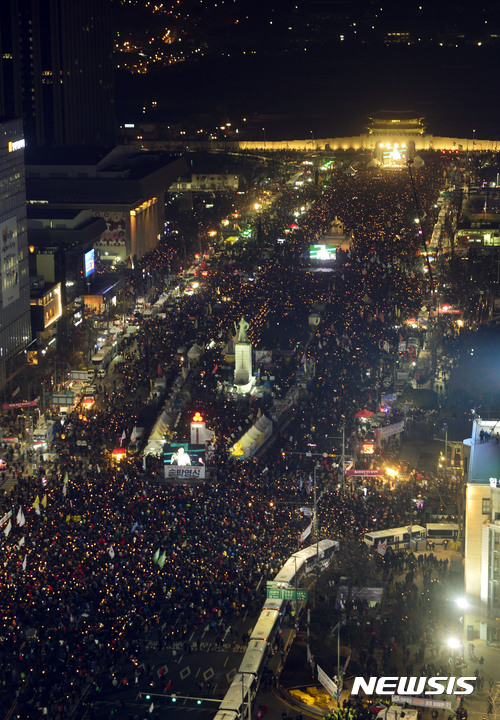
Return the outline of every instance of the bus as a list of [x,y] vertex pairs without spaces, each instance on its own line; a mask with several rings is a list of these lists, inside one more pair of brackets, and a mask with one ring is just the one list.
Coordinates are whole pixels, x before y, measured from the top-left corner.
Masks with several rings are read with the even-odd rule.
[[91,359],[91,364],[97,373],[97,377],[101,378],[106,376],[106,372],[113,355],[113,350],[112,346],[108,345],[109,346],[103,346]]
[[427,540],[435,543],[436,544],[441,544],[446,541],[456,541],[459,535],[459,525],[454,523],[426,523],[426,532]]
[[[364,535],[363,540],[368,547],[376,549],[379,543],[384,543],[396,549],[403,547],[408,547],[410,542],[410,526],[404,526],[402,527],[393,528],[382,530],[369,532]],[[424,527],[414,524],[411,528],[411,539],[414,540],[426,537],[426,531]]]

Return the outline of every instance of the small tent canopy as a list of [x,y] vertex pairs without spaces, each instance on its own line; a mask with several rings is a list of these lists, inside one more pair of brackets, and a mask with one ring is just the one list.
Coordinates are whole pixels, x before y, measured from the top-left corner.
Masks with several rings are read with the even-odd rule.
[[359,419],[362,418],[368,418],[372,417],[374,413],[366,408],[356,413],[355,417]]

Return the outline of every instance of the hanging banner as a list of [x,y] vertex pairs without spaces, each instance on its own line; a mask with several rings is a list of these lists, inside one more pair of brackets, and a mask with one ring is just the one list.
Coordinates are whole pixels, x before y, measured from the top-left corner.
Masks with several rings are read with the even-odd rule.
[[378,469],[360,469],[356,470],[354,469],[350,469],[345,472],[347,477],[352,476],[366,476],[370,477],[383,476],[385,471]]
[[401,432],[404,430],[404,421],[400,421],[400,422],[379,428],[378,428],[376,432],[379,439],[388,437]]
[[30,400],[32,401],[24,400],[26,401],[21,401],[13,403],[2,403],[2,410],[16,409],[20,409],[26,407],[36,407],[38,402],[37,400]]
[[312,521],[301,534],[300,537],[300,542],[304,542],[305,539],[311,534],[312,528]]

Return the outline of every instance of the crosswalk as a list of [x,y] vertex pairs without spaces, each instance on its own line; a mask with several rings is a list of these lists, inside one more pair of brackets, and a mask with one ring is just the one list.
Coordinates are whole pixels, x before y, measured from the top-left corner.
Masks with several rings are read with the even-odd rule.
[[13,473],[6,473],[6,477],[5,478],[1,483],[1,489],[7,492],[11,492],[9,491],[16,485],[17,481],[16,475]]

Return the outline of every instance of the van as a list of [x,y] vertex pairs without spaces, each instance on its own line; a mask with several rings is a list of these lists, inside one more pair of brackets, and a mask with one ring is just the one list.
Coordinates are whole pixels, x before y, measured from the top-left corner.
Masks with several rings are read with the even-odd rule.
[[54,435],[54,422],[46,422],[36,427],[33,433],[33,439],[35,444],[47,444],[53,441]]
[[96,398],[97,392],[95,387],[89,385],[83,389],[82,396],[82,402],[83,406],[89,408],[94,404]]
[[166,387],[166,380],[164,377],[160,377],[155,380],[153,384],[153,388],[157,388],[161,391],[162,390]]

